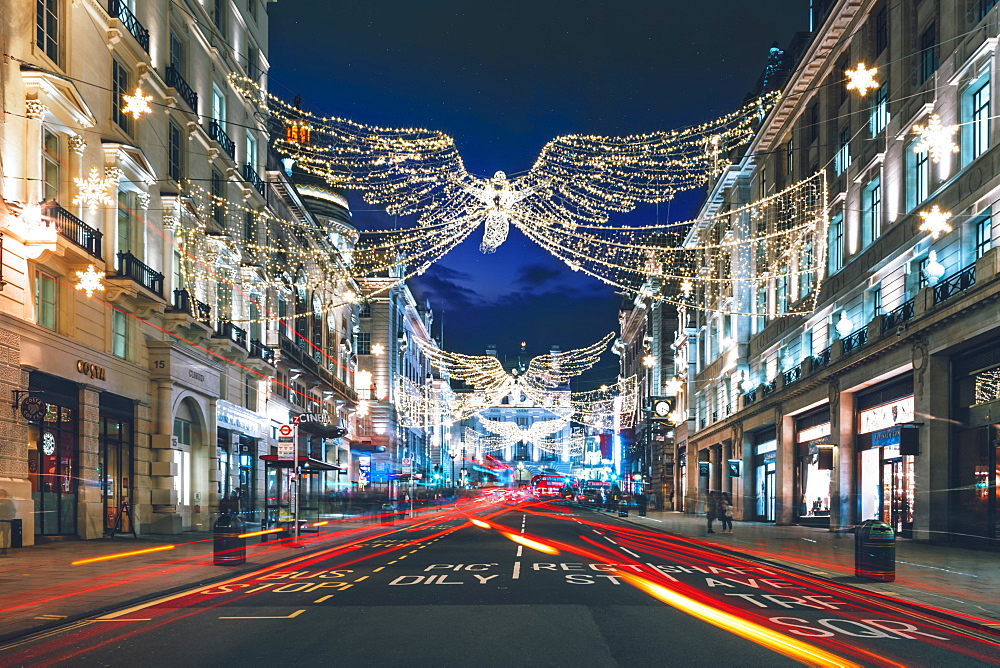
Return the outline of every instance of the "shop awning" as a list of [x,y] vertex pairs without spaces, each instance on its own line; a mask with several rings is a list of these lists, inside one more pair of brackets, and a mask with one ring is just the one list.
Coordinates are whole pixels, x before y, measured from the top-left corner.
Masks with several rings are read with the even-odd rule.
[[[328,471],[337,470],[342,470],[342,468],[304,455],[299,455],[298,460],[298,466],[304,470]],[[291,460],[285,459],[278,459],[278,455],[270,454],[260,456],[260,459],[269,463],[278,468],[291,468],[295,465]]]
[[346,434],[346,430],[338,425],[330,425],[317,422],[303,421],[298,424],[298,427],[301,432],[306,433],[323,438],[343,438]]

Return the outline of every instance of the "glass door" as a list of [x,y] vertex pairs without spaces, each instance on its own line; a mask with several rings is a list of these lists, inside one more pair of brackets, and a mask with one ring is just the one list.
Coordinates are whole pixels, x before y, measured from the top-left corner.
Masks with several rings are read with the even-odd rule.
[[[131,421],[102,416],[101,421],[101,445],[98,478],[100,482],[104,512],[104,532],[128,532],[132,531],[131,520],[131,490],[133,482],[132,469],[132,426]],[[129,507],[128,512],[122,506],[126,501]]]
[[883,462],[881,513],[882,520],[892,526],[897,535],[906,538],[912,538],[913,528],[913,516],[914,494],[913,486],[914,466],[912,455]]
[[29,427],[28,467],[34,505],[36,535],[76,535],[77,493],[75,410],[49,403],[45,415],[40,423],[32,423]]

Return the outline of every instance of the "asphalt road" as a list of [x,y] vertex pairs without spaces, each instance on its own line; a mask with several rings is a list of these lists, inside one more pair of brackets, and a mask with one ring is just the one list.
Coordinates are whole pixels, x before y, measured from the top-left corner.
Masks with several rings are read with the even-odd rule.
[[440,510],[294,559],[208,588],[189,591],[0,646],[0,665],[213,666],[306,665],[312,661],[373,666],[590,666],[975,665],[1000,664],[1000,635],[822,579],[708,548],[693,540],[647,530],[586,510],[547,504],[500,505],[478,502]]

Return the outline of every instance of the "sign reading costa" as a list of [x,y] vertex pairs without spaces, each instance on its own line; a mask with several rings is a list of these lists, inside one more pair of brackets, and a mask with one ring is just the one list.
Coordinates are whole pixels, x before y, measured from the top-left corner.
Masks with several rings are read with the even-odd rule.
[[106,380],[106,372],[105,368],[96,365],[79,359],[76,366],[78,372],[93,379]]

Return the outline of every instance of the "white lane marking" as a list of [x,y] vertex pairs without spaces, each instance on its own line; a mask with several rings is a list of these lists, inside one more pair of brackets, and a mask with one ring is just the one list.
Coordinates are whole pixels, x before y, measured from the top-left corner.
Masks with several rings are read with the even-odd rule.
[[613,544],[618,545],[617,542],[610,538],[606,536],[604,536],[605,540]]
[[626,548],[623,547],[619,548],[623,551],[636,558],[640,558],[642,557],[638,554]]
[[520,573],[521,562],[517,561],[515,563],[514,561],[513,575],[512,579],[519,579]]
[[127,619],[123,618],[117,618],[115,619],[96,619],[91,621],[98,622],[128,622],[147,621],[151,621],[151,618],[131,618]]
[[522,557],[523,553],[523,546],[519,545],[517,549],[516,557]]

